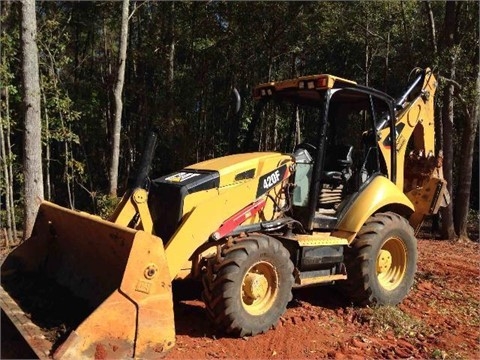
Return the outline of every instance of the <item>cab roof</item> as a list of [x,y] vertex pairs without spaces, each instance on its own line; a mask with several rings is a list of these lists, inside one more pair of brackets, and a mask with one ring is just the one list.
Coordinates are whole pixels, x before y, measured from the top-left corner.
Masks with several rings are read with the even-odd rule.
[[[356,90],[361,93],[374,95],[388,101],[395,100],[387,94],[378,90],[358,84],[357,82],[328,74],[318,74],[299,77],[298,78],[278,81],[274,81],[257,85],[253,91],[253,96],[255,100],[274,98],[280,98],[301,103],[315,103],[323,101],[323,94],[330,89],[349,89]],[[352,93],[352,97],[356,97],[360,94],[355,95]]]

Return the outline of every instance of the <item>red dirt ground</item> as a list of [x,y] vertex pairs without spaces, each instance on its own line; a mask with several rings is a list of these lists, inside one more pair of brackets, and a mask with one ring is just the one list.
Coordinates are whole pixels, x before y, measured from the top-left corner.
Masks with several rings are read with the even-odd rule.
[[[210,359],[215,358],[274,359],[380,359],[418,358],[429,359],[480,359],[480,245],[476,243],[453,243],[435,240],[419,240],[419,261],[415,284],[409,295],[397,308],[356,308],[347,303],[333,287],[313,287],[294,291],[294,299],[276,327],[265,334],[239,339],[226,337],[217,333],[207,319],[200,300],[176,300],[175,309],[177,340],[176,346],[167,354],[166,359]],[[29,356],[22,353],[21,344],[14,336],[11,328],[2,321],[2,358]]]

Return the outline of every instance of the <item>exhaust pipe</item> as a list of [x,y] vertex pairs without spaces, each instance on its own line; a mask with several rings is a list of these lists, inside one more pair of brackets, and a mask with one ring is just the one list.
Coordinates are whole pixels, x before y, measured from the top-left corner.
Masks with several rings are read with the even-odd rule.
[[158,129],[155,128],[149,133],[145,147],[142,157],[139,169],[133,187],[134,189],[139,188],[145,188],[145,182],[148,177],[153,159],[158,138]]

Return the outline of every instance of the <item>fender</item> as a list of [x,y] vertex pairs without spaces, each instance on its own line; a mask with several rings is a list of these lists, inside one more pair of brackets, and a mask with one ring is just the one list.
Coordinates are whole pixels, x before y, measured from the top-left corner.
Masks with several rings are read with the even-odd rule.
[[353,233],[353,235],[348,237],[350,242],[354,239],[354,235],[359,231],[368,218],[381,208],[388,206],[399,206],[408,209],[412,214],[415,210],[414,205],[404,193],[400,192],[397,186],[388,179],[382,176],[377,176],[360,192],[346,213],[342,217],[337,226],[337,230],[341,232]]

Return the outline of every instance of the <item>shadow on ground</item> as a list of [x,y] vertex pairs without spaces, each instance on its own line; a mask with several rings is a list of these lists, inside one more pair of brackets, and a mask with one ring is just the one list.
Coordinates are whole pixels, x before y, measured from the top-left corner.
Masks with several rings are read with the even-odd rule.
[[[221,332],[216,329],[207,316],[204,305],[201,299],[202,284],[200,282],[191,280],[177,281],[173,283],[173,291],[176,333],[180,335],[187,335],[194,338],[202,337],[217,338],[230,337],[229,335]],[[302,307],[306,303],[319,308],[319,312],[323,308],[333,309],[344,308],[351,305],[339,291],[333,286],[317,286],[293,290],[293,300],[288,304],[287,308],[291,308]]]

